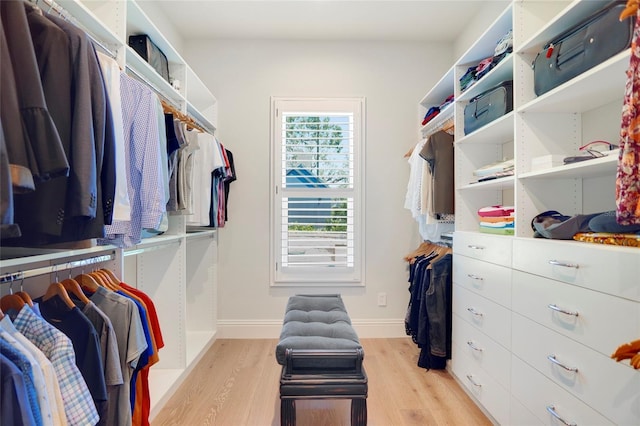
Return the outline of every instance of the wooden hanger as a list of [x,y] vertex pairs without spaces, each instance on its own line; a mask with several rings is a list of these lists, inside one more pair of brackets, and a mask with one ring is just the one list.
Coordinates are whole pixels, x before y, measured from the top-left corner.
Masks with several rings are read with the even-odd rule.
[[415,147],[411,147],[404,155],[403,158],[407,158],[411,157],[411,156],[413,152]]
[[120,281],[113,271],[110,270],[106,268],[104,268],[99,271],[102,271],[104,275],[108,276],[111,283],[116,286],[119,287]]
[[440,259],[446,255],[452,253],[452,249],[450,247],[442,246],[437,246],[436,250],[435,248],[436,255],[435,257],[431,259],[430,263],[427,268],[431,268],[433,265],[435,263]]
[[24,300],[27,305],[31,307],[35,306],[34,305],[32,299],[29,294],[23,291],[18,291],[20,292],[14,293]]
[[429,241],[424,241],[419,245],[417,249],[408,254],[403,259],[408,262],[412,262],[417,257],[421,255],[426,255],[432,253],[437,246]]
[[12,309],[18,312],[26,305],[26,302],[19,296],[15,294],[4,295],[0,300],[0,308],[4,312],[8,312]]
[[443,123],[441,130],[446,132],[452,135],[454,134],[455,126],[455,124],[453,118],[450,118]]
[[115,291],[119,290],[119,286],[115,283],[111,281],[111,279],[104,271],[100,270],[96,270],[91,273],[91,277],[92,276],[104,287],[110,290]]
[[89,298],[82,292],[80,285],[77,281],[71,278],[69,278],[62,281],[61,283],[66,290],[73,295],[79,299],[82,303],[86,304],[90,302]]
[[161,98],[161,102],[164,112],[172,114],[176,118],[187,125],[188,130],[196,129],[203,133],[207,133],[203,128],[196,123],[194,119],[185,114]]
[[619,16],[620,21],[621,21],[627,18],[632,17],[637,15],[638,8],[640,4],[640,0],[628,0],[625,8],[621,13],[620,18]]
[[413,263],[418,256],[425,255],[434,254],[437,256],[432,259],[432,263],[433,262],[448,253],[452,252],[452,248],[439,244],[433,243],[429,241],[423,241],[418,248],[404,257],[404,260],[408,262]]
[[87,290],[92,293],[96,292],[100,285],[92,276],[83,273],[75,277],[74,280],[79,283],[81,287]]
[[57,282],[50,284],[43,298],[44,302],[55,296],[59,296],[63,301],[68,308],[71,309],[75,307],[75,305],[69,296],[66,290],[62,284]]
[[88,274],[88,275],[92,277],[97,283],[100,286],[105,288],[110,289],[106,284],[104,281],[104,280],[103,276],[95,271],[93,271]]

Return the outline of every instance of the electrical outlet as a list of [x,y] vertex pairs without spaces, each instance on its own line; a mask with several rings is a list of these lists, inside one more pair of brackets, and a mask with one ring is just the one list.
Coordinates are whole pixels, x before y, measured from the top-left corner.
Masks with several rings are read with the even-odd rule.
[[378,306],[387,306],[387,294],[383,292],[379,293],[378,294]]

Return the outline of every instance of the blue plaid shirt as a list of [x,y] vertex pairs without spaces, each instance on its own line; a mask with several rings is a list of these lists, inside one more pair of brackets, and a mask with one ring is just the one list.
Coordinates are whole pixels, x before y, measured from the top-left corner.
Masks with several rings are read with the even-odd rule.
[[43,319],[35,314],[27,304],[20,311],[14,322],[15,327],[26,337],[38,347],[52,363],[59,383],[64,405],[67,420],[70,425],[94,425],[98,422],[99,418],[95,405],[85,382],[75,363],[75,355],[71,340],[65,335]]

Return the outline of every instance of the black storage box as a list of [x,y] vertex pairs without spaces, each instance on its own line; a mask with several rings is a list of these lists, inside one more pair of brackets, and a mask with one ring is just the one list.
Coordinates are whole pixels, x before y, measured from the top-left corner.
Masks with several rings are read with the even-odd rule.
[[534,93],[539,96],[575,77],[610,58],[616,54],[630,47],[633,33],[634,19],[630,18],[620,21],[619,17],[625,6],[625,1],[615,1],[600,10],[551,40],[538,54],[533,63],[534,75]]
[[464,133],[468,134],[480,128],[513,110],[513,80],[503,82],[471,99],[464,109]]
[[164,54],[151,40],[148,36],[143,34],[144,35],[129,35],[129,45],[163,77],[166,81],[170,83],[170,78],[169,74],[168,61]]

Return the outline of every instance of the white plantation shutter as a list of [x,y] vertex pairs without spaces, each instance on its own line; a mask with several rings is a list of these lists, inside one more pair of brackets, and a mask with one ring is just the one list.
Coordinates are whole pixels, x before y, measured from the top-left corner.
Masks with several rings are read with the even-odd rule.
[[273,99],[273,130],[272,140],[274,156],[273,236],[273,283],[280,283],[359,283],[361,279],[362,247],[361,181],[362,121],[363,99],[313,100]]

